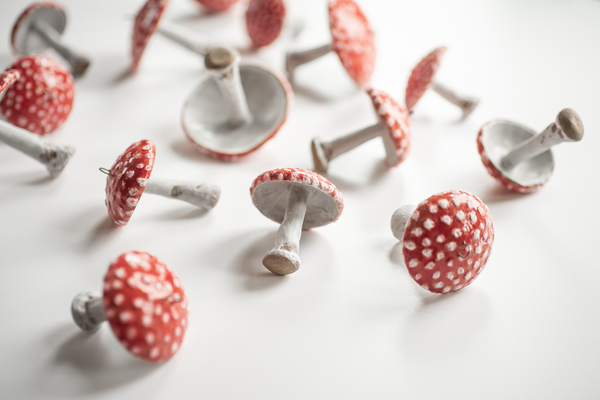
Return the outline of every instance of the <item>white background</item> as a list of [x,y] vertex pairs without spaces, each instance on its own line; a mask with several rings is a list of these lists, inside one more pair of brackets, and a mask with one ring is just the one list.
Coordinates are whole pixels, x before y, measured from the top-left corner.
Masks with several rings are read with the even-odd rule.
[[[442,83],[483,100],[467,121],[460,121],[460,111],[432,92],[424,95],[412,117],[413,148],[407,160],[396,169],[385,168],[383,147],[377,139],[333,161],[327,177],[343,192],[346,209],[337,223],[302,234],[300,271],[290,276],[276,277],[261,266],[261,258],[272,246],[277,226],[254,208],[247,189],[259,172],[278,167],[313,168],[309,147],[311,137],[334,138],[377,121],[367,96],[354,87],[333,54],[298,70],[295,102],[286,124],[274,139],[240,162],[223,163],[202,156],[189,145],[179,124],[180,108],[203,73],[202,60],[157,35],[150,41],[137,75],[128,76],[131,16],[141,7],[141,0],[65,0],[70,18],[64,40],[93,58],[88,74],[77,81],[75,105],[69,120],[48,140],[76,146],[76,154],[58,180],[50,179],[42,165],[0,143],[0,397],[4,399],[163,399],[170,398],[247,399],[600,399],[600,270],[598,266],[599,213],[600,0],[482,0],[359,1],[377,34],[378,55],[373,84],[402,102],[409,69],[437,45],[449,46],[437,76]],[[191,313],[186,338],[178,354],[166,364],[155,365],[139,361],[123,350],[106,325],[93,337],[79,332],[70,317],[70,301],[79,290],[99,290],[108,264],[125,250],[149,251],[176,271],[188,292]],[[436,192],[458,188],[478,195],[490,208],[497,232],[492,256],[481,276],[467,289],[443,297],[424,291],[410,278],[402,261],[401,248],[389,229],[390,216],[399,205],[417,203]],[[475,139],[479,128],[490,119],[507,118],[541,131],[566,106],[578,111],[587,130],[581,143],[560,145],[554,150],[556,169],[550,182],[535,195],[508,193],[487,174],[477,154]],[[141,138],[156,141],[157,155],[153,176],[208,181],[222,186],[221,200],[211,212],[201,212],[182,202],[145,195],[127,227],[117,229],[107,216],[104,204],[105,177],[97,167],[108,167],[127,146]],[[220,16],[207,16],[190,0],[172,0],[165,16],[228,43],[244,44],[243,6]],[[323,45],[329,38],[326,0],[298,0],[290,4],[296,18],[305,18],[305,29],[295,46]],[[7,67],[14,59],[8,47],[9,27],[29,2],[2,0],[0,7],[0,64]],[[284,39],[252,56],[280,69],[289,40]]]

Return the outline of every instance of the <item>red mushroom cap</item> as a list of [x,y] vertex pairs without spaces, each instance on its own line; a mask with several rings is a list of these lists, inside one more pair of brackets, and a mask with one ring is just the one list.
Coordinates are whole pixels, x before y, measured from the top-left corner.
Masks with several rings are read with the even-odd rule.
[[248,34],[254,46],[259,47],[268,46],[277,39],[281,32],[285,18],[286,12],[285,3],[281,0],[251,0],[246,13],[246,23]]
[[337,53],[340,60],[346,70],[351,77],[359,86],[363,87],[369,84],[373,72],[376,55],[374,35],[367,19],[357,4],[351,0],[330,0],[329,5],[329,16],[333,50]]
[[103,308],[105,316],[117,338],[130,353],[144,360],[152,362],[161,362],[170,359],[179,348],[183,340],[187,327],[188,311],[187,307],[188,301],[181,283],[173,271],[159,259],[145,252],[130,251],[119,256],[109,267],[104,279]]
[[411,112],[418,101],[429,87],[433,84],[433,80],[441,61],[441,60],[447,49],[445,46],[435,49],[421,60],[412,71],[408,81],[405,97],[406,106],[409,112]]
[[405,263],[412,278],[425,289],[435,293],[447,293],[459,290],[470,284],[483,269],[490,255],[494,236],[494,230],[492,217],[487,207],[478,197],[464,191],[447,191],[432,196],[419,204],[406,225],[403,240],[403,251]]
[[[51,1],[33,3],[27,7],[20,15],[13,26],[10,40],[12,49],[15,54],[24,54],[25,48],[20,48],[19,37],[21,33],[21,28],[29,29],[28,25],[23,26],[35,12],[45,13],[41,15],[49,16],[50,13],[53,18],[51,19],[52,25],[60,34],[64,31],[66,24],[66,14],[64,9],[61,5]],[[35,51],[30,51],[33,53],[40,53],[42,50],[38,46],[42,45],[44,49],[48,47],[46,43],[39,41],[36,47],[38,47]],[[55,18],[61,14],[63,18]],[[33,50],[31,47],[27,50]],[[28,32],[24,32],[23,33],[28,34]]]
[[1,94],[10,87],[13,83],[19,79],[21,75],[19,71],[20,70],[12,69],[0,73],[0,94]]
[[18,70],[21,76],[12,86],[7,89],[5,95],[0,102],[0,111],[8,122],[37,134],[42,135],[52,132],[63,124],[71,112],[74,98],[74,83],[71,73],[59,62],[41,55],[29,55],[20,58],[6,70]]
[[132,47],[132,58],[133,60],[131,68],[132,72],[137,72],[142,55],[150,38],[154,33],[165,9],[169,2],[169,0],[148,0],[136,15],[133,32]]
[[399,104],[385,92],[369,88],[367,92],[371,98],[374,107],[380,120],[384,125],[389,136],[393,143],[396,153],[398,166],[407,157],[411,141],[411,128],[409,115],[406,109]]
[[147,140],[142,140],[131,145],[117,158],[110,170],[106,186],[106,198],[105,203],[107,207],[109,215],[116,225],[121,226],[125,226],[129,221],[142,195],[153,168],[156,151],[154,142]]
[[228,9],[240,0],[195,0],[201,4],[211,12],[222,12]]

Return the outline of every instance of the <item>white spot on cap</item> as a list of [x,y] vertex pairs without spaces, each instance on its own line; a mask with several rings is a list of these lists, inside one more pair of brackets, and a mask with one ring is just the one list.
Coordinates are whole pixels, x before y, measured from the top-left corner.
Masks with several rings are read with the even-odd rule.
[[146,315],[142,316],[142,322],[143,326],[148,327],[152,324],[152,316],[150,315]]
[[432,275],[433,279],[438,279],[440,276],[441,275],[439,271],[437,271]]
[[431,245],[431,240],[429,238],[425,238],[424,240],[423,238],[422,245],[425,247],[427,247]]
[[126,203],[129,207],[133,207],[137,206],[137,205],[139,201],[138,199],[133,197],[129,197],[128,199],[127,197]]
[[431,270],[432,269],[435,267],[435,263],[433,262],[429,262],[425,267],[425,269]]
[[482,246],[477,246],[475,249],[475,253],[478,254],[480,254],[482,250],[481,247]]
[[113,279],[112,285],[113,289],[120,289],[123,285],[123,283],[119,280],[115,279],[114,281]]
[[145,187],[147,183],[147,179],[142,178],[138,178],[137,181],[138,185],[141,187]]
[[413,229],[411,233],[414,236],[419,237],[421,236],[423,232],[422,229],[417,227],[418,228]]
[[443,290],[443,293],[447,293],[450,292],[451,288],[450,286],[445,286]]
[[423,256],[427,258],[431,258],[432,254],[432,249],[424,249],[422,252]]
[[470,280],[471,276],[472,276],[471,272],[467,272],[467,275],[466,273],[465,278],[467,281]]
[[439,289],[440,288],[444,286],[443,282],[437,282],[434,286],[434,287]]
[[119,306],[124,303],[125,297],[123,294],[119,293],[113,299],[113,301],[116,306]]
[[415,243],[411,241],[405,241],[403,246],[409,250],[414,250],[416,247]]
[[409,267],[412,268],[416,267],[418,264],[418,260],[416,259],[411,259],[409,262]]
[[174,333],[176,334],[174,335],[178,337],[181,336],[182,329],[181,331],[181,329],[178,325],[175,329]]
[[129,327],[126,332],[126,335],[129,340],[133,340],[135,338],[137,334],[137,330],[133,327]]
[[147,332],[145,336],[145,340],[148,345],[152,345],[154,343],[155,337],[153,333],[151,332]]
[[476,241],[477,240],[480,238],[480,232],[479,230],[475,230],[473,233],[473,237]]
[[476,212],[471,211],[469,214],[469,215],[471,222],[471,223],[475,224],[477,221],[477,217],[475,213]]
[[131,321],[132,317],[133,317],[131,313],[127,311],[122,311],[124,312],[119,313],[119,319],[122,323],[126,323],[130,321]]
[[436,240],[438,243],[442,243],[446,240],[445,239],[444,235],[441,234],[437,236]]
[[153,347],[155,348],[152,348],[149,354],[150,358],[152,358],[153,359],[158,357],[159,353],[159,349],[157,347]]
[[430,219],[427,219],[423,224],[423,225],[426,229],[430,230],[435,226],[434,222]]
[[430,205],[429,208],[430,213],[437,213],[438,209],[437,206],[433,205]]
[[178,342],[174,342],[171,347],[171,351],[172,353],[176,352],[179,346],[179,343]]
[[135,298],[133,302],[134,307],[139,308],[141,308],[144,304],[144,300],[143,300],[140,298]]
[[456,285],[454,288],[455,292],[457,290],[459,290],[464,286],[460,285]]
[[447,251],[454,251],[457,247],[456,243],[454,242],[449,242],[445,247]]
[[461,230],[459,229],[453,229],[452,234],[457,238],[461,236],[462,234]]
[[460,210],[455,214],[456,218],[460,221],[463,221],[465,218],[465,216],[462,210]]
[[451,267],[453,264],[453,260],[450,260],[447,262],[447,266]]
[[454,276],[453,272],[448,272],[446,275],[446,277],[450,280],[451,280],[455,277]]
[[461,267],[459,267],[457,271],[458,274],[463,274],[465,272],[463,268]]
[[438,252],[436,256],[436,260],[438,260],[438,261],[444,258],[444,253],[440,251],[441,252]]
[[447,215],[445,215],[441,217],[441,221],[447,224],[448,225],[450,225],[452,222],[452,218]]
[[168,313],[165,313],[162,315],[162,319],[165,324],[170,320],[170,315]]
[[442,199],[438,201],[439,208],[440,206],[442,209],[446,209],[449,205],[448,201],[446,199]]
[[416,274],[414,278],[416,279],[414,280],[419,280],[423,277],[422,276],[419,272],[419,274]]

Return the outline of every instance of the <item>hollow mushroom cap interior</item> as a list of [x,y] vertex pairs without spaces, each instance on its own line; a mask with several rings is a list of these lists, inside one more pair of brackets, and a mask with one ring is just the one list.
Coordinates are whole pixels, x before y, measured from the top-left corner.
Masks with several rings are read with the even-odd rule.
[[32,24],[38,21],[44,21],[56,30],[61,35],[66,26],[66,14],[62,6],[53,2],[48,1],[46,2],[40,2],[32,4],[22,12],[13,26],[11,34],[11,45],[14,51],[18,54],[37,54],[42,52],[50,46],[38,35],[32,33]]
[[127,225],[143,193],[153,168],[156,153],[155,144],[149,140],[142,140],[131,145],[118,157],[111,168],[107,178],[105,203],[110,217],[116,225],[121,226]]
[[330,28],[332,36],[332,46],[350,77],[361,87],[368,85],[374,70],[376,54],[374,34],[365,15],[357,4],[351,0],[330,0],[329,5],[329,12]]
[[434,78],[443,57],[447,49],[444,45],[434,50],[422,59],[415,67],[412,71],[408,81],[405,96],[405,104],[410,113],[418,101],[429,87],[433,84]]
[[511,190],[523,193],[533,192],[550,179],[554,168],[554,162],[553,155],[550,149],[530,159],[520,163],[510,170],[504,170],[501,166],[501,160],[512,148],[538,134],[533,130],[522,125],[508,120],[495,120],[486,124],[480,129],[477,139],[478,150],[482,161],[490,175],[496,179],[504,186]]
[[128,351],[135,356],[150,362],[161,362],[170,359],[179,348],[183,340],[187,327],[188,312],[187,308],[188,302],[183,286],[174,272],[165,264],[155,257],[145,252],[129,251],[119,256],[109,267],[104,279],[103,300],[103,310],[115,336]]
[[140,61],[147,44],[150,38],[156,30],[167,5],[169,4],[169,0],[148,0],[140,10],[136,16],[134,24],[132,42],[132,64],[131,68],[134,73],[138,70]]
[[256,64],[242,63],[240,67],[240,76],[250,112],[253,118],[251,123],[236,127],[232,127],[229,123],[229,113],[227,104],[216,82],[210,76],[205,76],[185,103],[182,113],[182,125],[185,133],[194,144],[198,145],[200,150],[211,156],[222,159],[233,159],[247,154],[256,150],[277,133],[286,120],[293,98],[293,92],[287,79],[281,74]]
[[398,165],[406,159],[410,148],[411,138],[411,128],[409,115],[406,109],[400,105],[386,93],[382,91],[369,88],[367,92],[371,99],[375,110],[379,119],[384,126],[388,136],[383,138],[387,150],[391,150],[396,156],[397,161],[394,165]]
[[310,191],[307,203],[307,207],[303,226],[304,230],[325,225],[335,221],[340,217],[344,207],[342,194],[332,183],[317,173],[299,168],[281,168],[264,172],[253,181],[250,192],[254,205],[267,217],[276,222],[281,223],[284,219],[290,191],[293,185],[301,185]]
[[406,266],[412,278],[425,289],[437,293],[447,293],[459,290],[469,285],[484,267],[490,255],[494,236],[493,220],[487,206],[477,197],[464,191],[447,191],[432,196],[420,203],[406,224],[403,239],[403,253]]

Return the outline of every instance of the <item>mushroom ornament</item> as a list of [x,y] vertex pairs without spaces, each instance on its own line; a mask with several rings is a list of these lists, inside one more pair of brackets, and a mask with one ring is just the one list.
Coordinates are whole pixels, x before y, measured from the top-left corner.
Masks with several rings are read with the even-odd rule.
[[51,47],[55,50],[70,64],[73,76],[79,76],[84,74],[90,64],[89,59],[65,45],[61,41],[61,36],[65,28],[67,19],[66,14],[62,6],[50,1],[32,3],[26,10],[22,12],[13,26],[11,37],[11,45],[15,53],[22,55],[34,54],[38,54]]
[[156,151],[154,143],[148,139],[131,144],[118,158],[108,172],[106,187],[106,198],[105,202],[110,217],[116,225],[121,226],[127,225],[144,192],[182,200],[204,209],[210,209],[214,207],[219,199],[220,189],[214,185],[185,181],[150,178],[154,163]]
[[481,159],[489,174],[510,190],[522,193],[529,193],[535,191],[549,180],[554,168],[554,161],[551,147],[563,142],[577,142],[583,138],[584,128],[580,117],[574,110],[567,108],[560,111],[555,120],[540,134],[520,124],[506,120],[495,120],[484,125],[478,133],[477,142],[478,149]]
[[[67,146],[60,146],[52,144],[43,139],[38,135],[26,130],[13,125],[0,119],[0,141],[33,158],[45,165],[51,177],[55,178],[61,173],[71,157],[74,153],[74,148]],[[17,69],[13,69],[0,73],[0,97],[14,83],[20,79],[22,73]],[[2,104],[0,101],[0,108]]]
[[290,84],[283,75],[258,64],[242,63],[239,53],[235,50],[223,47],[214,47],[205,56],[205,64],[207,72],[185,104],[182,113],[182,124],[184,132],[191,141],[201,152],[215,158],[227,161],[234,160],[255,151],[276,134],[285,122],[293,99],[293,93]]
[[329,17],[332,42],[316,48],[299,52],[288,52],[286,56],[286,69],[289,79],[293,80],[294,72],[297,67],[327,54],[332,51],[336,52],[344,68],[358,86],[364,87],[369,84],[374,68],[376,55],[374,35],[366,18],[359,6],[352,0],[329,0]]
[[326,172],[330,161],[340,155],[374,138],[381,137],[386,151],[386,160],[389,166],[397,166],[407,157],[410,146],[411,134],[411,127],[408,112],[385,92],[369,88],[367,90],[378,118],[378,122],[371,126],[341,137],[329,142],[324,142],[317,138],[312,141],[311,148],[315,169],[320,172]]
[[252,42],[253,46],[257,48],[267,46],[274,42],[280,34],[284,24],[286,13],[286,8],[283,0],[250,0],[246,14],[246,25],[248,34]]
[[454,91],[442,85],[434,80],[435,75],[440,64],[441,60],[447,49],[446,47],[438,47],[421,60],[412,71],[408,81],[405,97],[406,106],[411,114],[415,105],[427,89],[431,88],[437,93],[447,100],[459,107],[462,111],[464,119],[473,111],[480,101],[472,97],[461,95]]
[[98,330],[102,322],[108,321],[117,340],[134,356],[149,362],[161,362],[169,360],[177,352],[184,338],[188,323],[188,302],[183,286],[174,272],[165,264],[154,256],[146,252],[130,251],[121,255],[111,263],[105,276],[102,296],[96,292],[80,292],[72,302],[71,309],[73,318],[78,327],[86,332],[93,333]]
[[478,197],[464,191],[448,191],[433,195],[415,207],[409,205],[401,207],[392,215],[391,228],[395,237],[401,241],[405,264],[411,277],[423,288],[435,293],[450,293],[466,287],[479,275],[485,266],[491,253],[494,236],[494,229],[492,217],[487,207]]
[[240,0],[195,0],[211,12],[222,12],[227,10]]
[[253,203],[263,215],[281,224],[277,232],[274,248],[264,256],[262,261],[264,266],[272,272],[279,275],[287,275],[296,271],[300,268],[299,245],[302,231],[334,222],[340,217],[344,207],[342,194],[333,184],[318,174],[307,170],[296,168],[281,168],[268,171],[258,176],[253,182],[250,191]]

